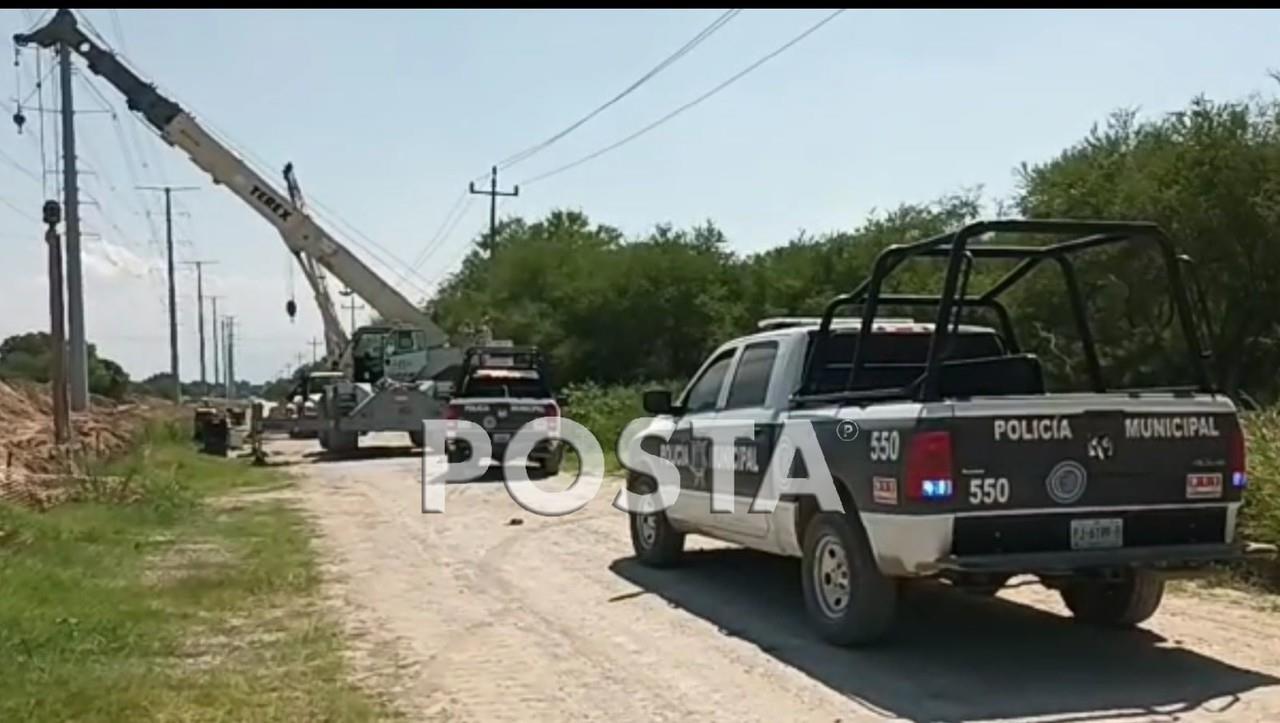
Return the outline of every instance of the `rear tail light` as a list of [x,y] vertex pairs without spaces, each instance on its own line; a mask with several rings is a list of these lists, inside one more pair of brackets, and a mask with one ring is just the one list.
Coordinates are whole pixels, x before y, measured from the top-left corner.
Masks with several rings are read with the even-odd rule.
[[1230,474],[1232,487],[1239,489],[1247,487],[1247,459],[1245,437],[1242,429],[1238,424],[1231,436],[1228,463],[1228,470]]
[[449,404],[445,407],[444,414],[444,418],[446,422],[445,429],[446,438],[452,439],[456,436],[457,430],[457,420],[459,419],[461,410],[457,405]]
[[549,434],[554,435],[558,435],[560,410],[557,404],[553,403],[547,403],[543,409],[543,416],[546,420],[539,420],[539,426],[545,423],[545,427]]
[[952,448],[950,432],[946,431],[919,432],[913,436],[910,442],[906,460],[905,493],[907,498],[917,500],[941,500],[950,499],[954,492],[952,476]]

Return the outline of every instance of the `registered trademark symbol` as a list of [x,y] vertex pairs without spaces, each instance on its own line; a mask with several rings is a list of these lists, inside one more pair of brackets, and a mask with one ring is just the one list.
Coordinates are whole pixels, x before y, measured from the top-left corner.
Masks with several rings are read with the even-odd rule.
[[857,424],[851,420],[842,420],[836,424],[836,434],[839,439],[846,442],[854,440],[858,436],[859,428]]

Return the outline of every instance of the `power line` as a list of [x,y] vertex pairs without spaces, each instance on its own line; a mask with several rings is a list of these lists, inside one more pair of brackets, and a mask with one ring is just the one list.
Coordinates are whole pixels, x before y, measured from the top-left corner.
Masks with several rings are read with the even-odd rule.
[[[468,253],[472,250],[469,244],[463,247],[462,254],[456,255],[452,258],[452,260],[443,268],[446,269],[452,266],[456,263],[465,259]],[[481,236],[486,232],[482,229],[475,231],[473,238]],[[438,278],[442,281],[449,273],[442,271]]]
[[[333,210],[328,208],[313,194],[310,200],[311,212],[318,218],[329,221],[339,228],[345,228],[348,234],[347,240],[365,251],[377,262],[395,273],[401,282],[409,286],[417,293],[425,293],[424,288],[405,275],[406,270],[423,282],[428,282],[394,253],[372,239]],[[260,167],[256,169],[261,174],[267,165],[242,146],[231,141],[230,137],[215,126],[205,117],[202,121],[207,130],[213,137],[239,153],[244,161],[252,167],[251,161],[256,161]],[[89,31],[105,48],[112,49],[110,45],[83,13],[79,13]],[[121,61],[136,68],[140,67],[121,52],[113,51]],[[136,120],[155,135],[161,137],[158,131],[134,115]],[[165,93],[176,98],[177,94],[166,89]],[[362,244],[359,239],[363,239],[368,245]],[[186,104],[190,112],[191,106]]]
[[[463,246],[461,255],[456,254],[448,261],[440,267],[440,271],[432,277],[432,294],[433,295],[442,281],[451,273],[447,270],[460,260],[465,257],[471,246],[471,240],[484,234],[484,230],[480,230],[471,236]],[[446,234],[446,237],[451,234],[463,217],[461,214],[454,222]]]
[[[82,82],[111,112],[112,127],[125,164],[126,170],[134,187],[145,185],[139,179],[139,172],[134,169],[137,165],[143,170],[148,170],[148,164],[143,155],[134,127],[131,123],[125,129],[125,124],[121,124],[114,104],[104,95],[91,77],[81,73],[75,74]],[[140,210],[150,229],[152,239],[158,239],[160,235],[159,229],[151,214],[155,212],[151,205],[151,199],[140,191],[136,191],[140,204]]]
[[[465,216],[467,211],[471,208],[475,201],[475,197],[469,197],[466,204],[458,215],[453,220],[441,238],[441,243],[440,247],[442,248],[450,237],[451,238],[458,225]],[[439,278],[444,275],[445,271],[452,263],[447,263],[441,267],[441,271],[432,277],[432,284],[436,284]]]
[[114,31],[117,37],[118,44],[122,51],[127,51],[124,33],[122,25],[120,21],[119,14],[116,9],[109,9],[110,17]]
[[0,159],[12,167],[38,183],[43,183],[39,175],[27,168],[16,160],[6,152],[0,149]]
[[533,177],[519,184],[526,186],[559,174],[599,157],[640,137],[721,91],[773,58],[795,45],[845,11],[840,8],[773,51],[753,63],[705,93],[619,141],[569,163]]
[[469,194],[464,189],[458,196],[438,228],[419,254],[415,257],[412,267],[415,271],[419,269],[438,244],[443,235],[444,230],[467,199]]
[[[315,194],[308,195],[308,212],[317,218],[345,232],[345,240],[365,252],[377,263],[396,274],[399,280],[407,285],[416,293],[423,294],[425,288],[405,275],[406,270],[421,281],[428,284],[427,279],[411,269],[409,264],[371,238],[322,202]],[[271,166],[243,145],[235,143],[231,137],[212,123],[207,116],[201,116],[202,125],[213,138],[239,155],[241,161],[264,177],[271,177],[266,169]],[[190,112],[192,106],[167,89],[166,94],[176,98]],[[160,133],[140,119],[139,123],[160,139]],[[390,261],[378,254],[380,250]],[[359,240],[364,239],[367,245]]]
[[21,216],[37,224],[41,223],[41,220],[16,205],[4,197],[0,197],[0,202],[7,206]]
[[732,9],[723,13],[686,43],[615,96],[566,128],[547,139],[530,147],[509,156],[498,163],[499,168],[504,170],[528,158],[553,144],[589,121],[600,113],[618,102],[687,54],[738,15],[742,9]]

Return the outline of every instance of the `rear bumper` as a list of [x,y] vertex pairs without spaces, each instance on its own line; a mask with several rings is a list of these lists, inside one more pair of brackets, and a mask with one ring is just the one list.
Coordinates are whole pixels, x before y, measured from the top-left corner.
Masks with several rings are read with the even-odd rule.
[[1176,570],[1191,569],[1209,564],[1241,561],[1250,558],[1276,555],[1276,546],[1251,543],[1224,544],[1171,545],[1092,550],[1007,554],[997,555],[949,556],[938,562],[939,569],[950,572],[1019,574],[1026,573],[1063,574],[1085,569],[1125,567],[1139,567]]
[[[1134,566],[1185,568],[1275,553],[1274,548],[1247,544],[1234,538],[1239,501],[1215,505],[1171,506],[1167,508],[1131,508],[1039,510],[996,515],[970,514],[911,515],[863,512],[859,514],[881,572],[896,577],[928,576],[956,572],[1047,573],[1094,568]],[[1100,515],[1125,518],[1124,547],[1090,550],[1070,550],[1069,520]]]
[[[544,440],[536,443],[528,456],[531,461],[540,462],[547,459],[553,459],[564,452],[562,440],[556,440]],[[464,440],[450,439],[446,441],[446,450],[451,452],[456,450],[461,453],[470,454],[470,444]],[[491,457],[495,460],[503,460],[508,446],[507,442],[491,444]]]

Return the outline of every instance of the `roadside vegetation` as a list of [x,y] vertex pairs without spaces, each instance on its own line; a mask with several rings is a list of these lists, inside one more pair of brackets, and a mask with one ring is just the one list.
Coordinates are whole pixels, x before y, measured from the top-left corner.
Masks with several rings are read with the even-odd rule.
[[289,485],[277,472],[195,453],[182,424],[153,423],[133,452],[99,470],[98,480],[77,490],[78,499],[42,513],[0,504],[0,721],[123,720],[367,720],[386,714],[377,703],[348,683],[339,633],[322,611],[318,595],[319,576],[306,523],[277,494]]
[[[1248,539],[1280,545],[1280,409],[1274,408],[1244,415],[1248,442],[1249,484],[1240,520],[1242,534]],[[1280,589],[1280,563],[1258,574],[1269,587]]]
[[[1015,168],[1018,186],[1011,198],[985,198],[975,189],[877,212],[854,228],[778,239],[767,251],[743,255],[730,250],[728,236],[711,221],[683,229],[664,224],[632,237],[577,210],[556,210],[539,219],[507,218],[485,252],[478,244],[427,305],[446,328],[457,333],[487,325],[496,336],[540,346],[554,361],[555,381],[571,398],[567,414],[595,431],[608,455],[620,429],[640,411],[640,393],[652,380],[687,378],[719,342],[751,330],[761,317],[819,315],[828,299],[859,284],[883,247],[949,231],[978,218],[1017,217],[1146,220],[1157,222],[1196,263],[1189,281],[1219,384],[1246,408],[1261,408],[1248,418],[1253,479],[1241,525],[1252,539],[1280,544],[1280,374],[1280,174],[1280,99],[1256,97],[1220,102],[1198,96],[1177,112],[1159,115],[1121,109],[1057,155]],[[1163,268],[1146,248],[1105,249],[1082,257],[1078,275],[1108,382],[1114,387],[1186,383],[1194,379],[1180,331],[1172,316]],[[1014,289],[1007,300],[1022,347],[1040,357],[1051,390],[1079,390],[1083,358],[1060,274],[1036,271]],[[886,291],[937,293],[937,269],[906,266]],[[994,266],[971,281],[975,294],[1006,268]],[[882,308],[886,316],[917,316],[920,309]]]

